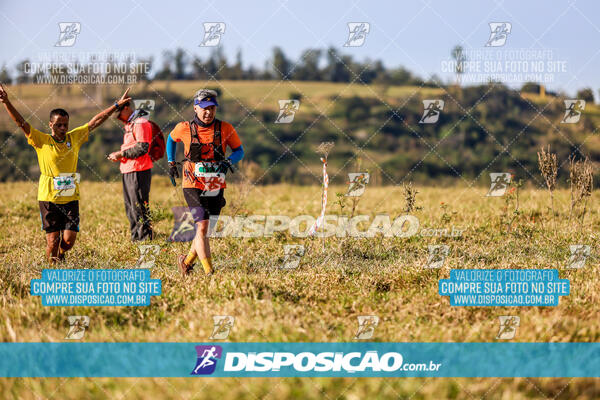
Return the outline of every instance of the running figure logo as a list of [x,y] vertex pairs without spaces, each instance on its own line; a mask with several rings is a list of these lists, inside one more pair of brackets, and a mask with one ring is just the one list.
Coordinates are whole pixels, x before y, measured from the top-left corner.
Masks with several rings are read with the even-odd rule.
[[74,45],[77,37],[81,31],[81,24],[78,22],[60,22],[59,25],[59,29],[60,31],[58,40],[55,45],[55,47],[70,47]]
[[371,339],[373,336],[375,328],[378,324],[379,320],[379,317],[374,315],[369,315],[367,316],[357,316],[358,322],[358,328],[354,339],[359,340]]
[[490,35],[489,39],[485,45],[487,47],[500,47],[505,45],[507,38],[511,31],[512,27],[511,23],[507,22],[489,22],[490,30]]
[[171,235],[169,236],[168,241],[175,242],[188,242],[194,240],[196,229],[192,213],[194,210],[190,211],[189,207],[183,207],[181,206],[172,208],[174,216],[174,226]]
[[444,100],[438,100],[423,100],[424,110],[421,120],[418,122],[421,124],[433,124],[437,122],[441,113],[444,107]]
[[284,253],[284,257],[283,264],[279,269],[293,269],[297,268],[301,259],[305,252],[305,248],[304,245],[298,244],[294,244],[292,245],[283,245]]
[[516,316],[499,316],[500,323],[500,327],[496,339],[503,340],[509,340],[514,338],[516,334],[517,328],[520,324],[520,317]]
[[202,47],[214,47],[219,45],[221,37],[225,32],[225,28],[226,26],[224,22],[207,22],[203,24],[205,33],[203,40],[199,46]]
[[276,119],[275,123],[291,123],[294,119],[295,113],[299,110],[300,100],[278,100],[279,106],[279,113]]
[[68,319],[70,327],[65,339],[70,340],[79,340],[83,338],[85,333],[86,328],[89,327],[89,322],[90,318],[87,316],[69,316]]
[[348,173],[349,182],[349,186],[346,195],[348,197],[359,197],[363,194],[366,189],[366,186],[369,182],[370,177],[369,173]]
[[233,327],[235,320],[233,316],[225,315],[219,316],[213,316],[214,326],[213,331],[209,339],[214,340],[222,340],[227,339],[230,332]]
[[366,22],[348,22],[349,34],[348,41],[345,42],[344,47],[359,47],[363,45],[365,41],[367,35],[370,31],[370,24]]
[[140,252],[140,256],[136,264],[136,268],[148,269],[153,267],[155,263],[156,259],[160,252],[160,245],[139,245],[138,247]]
[[196,365],[194,369],[191,373],[191,375],[208,375],[214,373],[217,363],[218,359],[221,359],[222,355],[222,347],[217,345],[211,346],[205,345],[195,346],[197,354],[197,361]]
[[424,268],[429,269],[437,269],[442,267],[445,261],[445,260],[449,253],[449,245],[428,245],[429,254],[426,265],[425,264]]
[[564,116],[561,123],[577,123],[580,119],[581,114],[585,108],[586,103],[585,100],[573,99],[568,100],[564,100],[565,106],[565,111]]
[[152,99],[140,99],[138,100],[134,100],[134,104],[135,110],[139,110],[138,112],[138,116],[147,116],[151,114],[154,110],[155,108],[155,101]]
[[511,181],[511,173],[490,173],[491,184],[488,192],[485,196],[492,197],[499,197],[504,195]]
[[585,266],[586,259],[590,256],[590,245],[569,245],[570,249],[571,255],[568,262],[567,268],[574,269],[581,268]]

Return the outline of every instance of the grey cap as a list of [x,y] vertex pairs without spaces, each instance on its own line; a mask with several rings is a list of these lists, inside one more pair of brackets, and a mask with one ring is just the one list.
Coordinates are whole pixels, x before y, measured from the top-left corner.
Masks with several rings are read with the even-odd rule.
[[215,90],[207,89],[201,89],[196,92],[194,99],[194,105],[198,105],[203,108],[212,105],[218,106],[217,99],[218,94]]

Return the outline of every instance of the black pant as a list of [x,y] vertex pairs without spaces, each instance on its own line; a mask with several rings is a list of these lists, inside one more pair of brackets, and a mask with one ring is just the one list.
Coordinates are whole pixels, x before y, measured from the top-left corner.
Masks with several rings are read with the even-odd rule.
[[205,196],[205,192],[202,190],[194,188],[184,188],[183,191],[184,197],[187,203],[195,223],[210,219],[210,216],[218,216],[222,208],[226,205],[226,201],[224,197],[224,189],[220,189],[219,193],[215,196]]
[[149,209],[149,195],[151,183],[151,169],[143,171],[137,171],[123,174],[122,176],[124,201],[126,214],[130,222],[131,236],[132,241],[152,239],[152,230]]
[[42,221],[42,229],[49,233],[65,230],[69,230],[79,232],[79,202],[77,200],[62,204],[45,201],[39,201],[40,214]]

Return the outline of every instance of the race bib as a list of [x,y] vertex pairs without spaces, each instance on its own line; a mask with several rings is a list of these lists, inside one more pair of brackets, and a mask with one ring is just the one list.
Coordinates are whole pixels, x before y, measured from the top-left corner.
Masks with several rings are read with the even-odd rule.
[[53,177],[53,186],[57,197],[66,197],[75,195],[77,185],[80,180],[80,173],[62,173],[58,175],[60,176]]
[[194,174],[197,181],[203,183],[205,190],[204,196],[208,196],[209,197],[217,195],[221,189],[225,187],[225,174],[223,173],[216,172],[218,165],[214,163],[199,162],[194,164]]

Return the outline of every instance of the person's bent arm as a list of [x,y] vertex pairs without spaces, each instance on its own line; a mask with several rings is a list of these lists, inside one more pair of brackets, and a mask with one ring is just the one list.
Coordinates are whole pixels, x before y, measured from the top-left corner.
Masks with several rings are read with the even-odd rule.
[[120,161],[123,159],[135,159],[143,156],[148,153],[152,139],[152,128],[149,122],[143,123],[134,123],[132,128],[133,132],[133,136],[136,141],[135,145],[127,149],[111,153],[108,157],[108,159],[115,162]]
[[122,157],[129,159],[135,159],[140,157],[148,153],[149,147],[150,144],[146,142],[139,142],[132,147],[126,150],[121,151]]
[[167,138],[166,148],[167,158],[169,163],[175,162],[176,158],[176,154],[177,144],[175,140],[173,140],[170,133]]
[[232,149],[232,154],[225,160],[219,163],[218,172],[226,174],[228,171],[234,172],[233,165],[239,162],[243,158],[244,154],[243,148],[241,144],[237,147]]
[[14,107],[8,98],[8,95],[2,84],[0,84],[0,102],[2,102],[10,116],[15,122],[23,131],[28,136],[30,132],[30,126],[24,119],[21,115]]
[[243,147],[240,144],[240,146],[234,149],[232,149],[232,154],[228,157],[232,165],[234,165],[243,159],[244,155]]
[[227,138],[227,146],[233,151],[220,168],[221,172],[227,173],[228,169],[229,171],[234,172],[232,166],[240,161],[244,157],[244,153],[241,141],[235,129],[229,123],[228,126],[231,127],[229,134]]
[[177,163],[175,162],[176,158],[176,141],[172,137],[170,132],[167,138],[166,150],[168,163],[169,165],[169,169],[168,173],[170,177],[171,182],[173,186],[176,186],[175,178],[179,178],[179,173],[177,167]]
[[120,108],[131,100],[127,95],[130,89],[129,87],[118,101],[117,101],[111,106],[101,112],[93,117],[88,123],[88,127],[90,132],[99,126],[115,111]]
[[125,150],[121,151],[122,156],[127,159],[133,159],[138,158],[148,153],[152,139],[152,126],[150,122],[143,122],[142,120],[138,120],[133,123],[132,132],[133,136],[136,141],[135,145]]

